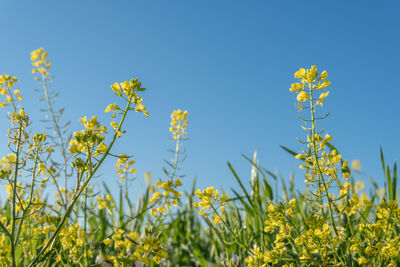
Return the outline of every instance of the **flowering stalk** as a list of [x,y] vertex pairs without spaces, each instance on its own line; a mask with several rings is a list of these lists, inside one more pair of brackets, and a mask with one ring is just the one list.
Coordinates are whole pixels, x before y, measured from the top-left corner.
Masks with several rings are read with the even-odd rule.
[[22,122],[20,120],[19,122],[18,135],[17,144],[17,148],[15,153],[16,157],[14,175],[13,182],[13,186],[12,207],[12,219],[11,236],[10,234],[11,240],[10,239],[11,245],[11,249],[12,263],[13,267],[17,266],[16,265],[15,257],[16,247],[15,230],[16,232],[16,222],[17,218],[16,213],[16,202],[17,186],[17,182],[19,166],[19,160],[21,145],[22,126]]
[[108,155],[113,145],[119,134],[127,113],[130,109],[132,102],[132,98],[130,98],[125,109],[122,117],[118,125],[117,131],[115,133],[112,140],[109,145],[102,157],[96,165],[91,174],[87,178],[80,188],[75,194],[71,202],[56,229],[51,236],[44,246],[33,260],[29,263],[28,267],[34,266],[45,253],[50,246],[58,235],[66,221],[67,221],[71,213],[76,202],[82,193],[86,188],[88,184],[103,162]]
[[[318,172],[318,177],[319,189],[323,184],[323,188],[325,192],[328,203],[328,206],[331,223],[335,232],[336,236],[338,233],[334,219],[333,215],[332,206],[332,202],[329,196],[329,194],[326,182],[323,175],[318,161],[319,161],[317,143],[315,136],[316,134],[316,125],[315,110],[313,96],[313,87],[312,83],[309,83],[310,101],[310,106],[312,125],[312,140],[314,161],[314,165],[316,168]],[[318,193],[320,198],[322,204],[322,196]]]

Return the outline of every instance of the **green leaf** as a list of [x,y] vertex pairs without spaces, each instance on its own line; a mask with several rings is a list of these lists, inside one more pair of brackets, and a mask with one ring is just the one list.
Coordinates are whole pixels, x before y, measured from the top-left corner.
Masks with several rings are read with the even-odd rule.
[[387,166],[386,176],[387,180],[387,190],[389,194],[389,201],[391,200],[395,200],[393,198],[393,187],[390,171],[389,166]]
[[124,217],[123,200],[123,195],[122,188],[120,188],[119,201],[119,218],[120,228],[123,228],[124,224]]
[[[294,152],[294,151],[282,145],[279,146],[290,154],[294,156],[295,156],[299,153]],[[303,159],[302,159],[303,161],[305,160]]]
[[238,176],[236,172],[232,166],[228,161],[227,163],[228,165],[235,178],[238,182],[241,188],[245,194],[246,197],[251,204],[251,200],[249,195],[243,184]]
[[397,200],[397,163],[394,164],[393,175],[393,179],[392,183],[393,189],[392,188],[393,192],[393,200]]

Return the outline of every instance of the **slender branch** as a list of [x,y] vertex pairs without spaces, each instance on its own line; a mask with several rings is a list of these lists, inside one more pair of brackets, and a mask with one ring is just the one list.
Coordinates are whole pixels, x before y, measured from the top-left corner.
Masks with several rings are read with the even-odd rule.
[[20,224],[19,225],[17,234],[14,241],[15,242],[15,246],[17,245],[17,241],[18,239],[22,228],[23,222],[26,217],[26,213],[28,212],[33,200],[34,187],[36,172],[38,160],[38,156],[40,148],[39,146],[35,154],[33,171],[32,176],[30,192],[30,197],[26,207],[23,211],[23,213],[20,220]]
[[62,137],[61,131],[56,118],[54,112],[49,96],[48,91],[46,80],[47,75],[44,73],[42,73],[42,81],[45,98],[47,105],[47,107],[50,113],[53,124],[53,127],[58,138],[61,149],[61,153],[63,157],[64,161],[63,165],[64,175],[64,185],[65,191],[64,196],[65,198],[64,207],[67,208],[68,202],[67,178],[67,163],[68,161],[65,149],[65,145],[64,141]]
[[117,138],[117,134],[119,133],[128,111],[133,101],[130,99],[125,110],[117,129],[109,146],[103,156],[97,164],[93,171],[85,181],[78,191],[77,191],[72,200],[64,215],[56,229],[44,246],[33,260],[29,263],[28,267],[36,266],[35,265],[53,242],[58,235],[62,228],[64,224],[68,219],[71,212],[75,204],[79,197],[101,165],[107,156]]
[[16,219],[17,221],[16,214],[16,206],[17,184],[18,177],[19,163],[19,158],[20,154],[21,138],[23,125],[23,121],[21,120],[20,119],[19,124],[18,137],[17,142],[16,157],[14,175],[13,182],[13,186],[12,207],[12,220],[10,240],[11,244],[12,266],[15,267],[16,265],[16,261],[15,257],[16,249],[14,240],[15,238]]

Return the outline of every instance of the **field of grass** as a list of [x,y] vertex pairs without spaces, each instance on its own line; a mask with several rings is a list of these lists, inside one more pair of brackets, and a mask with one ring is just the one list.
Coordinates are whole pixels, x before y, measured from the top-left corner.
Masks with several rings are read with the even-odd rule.
[[[104,111],[114,119],[109,126],[101,124],[97,117],[81,118],[82,129],[69,132],[69,125],[60,124],[62,112],[55,109],[54,93],[47,88],[51,80],[49,55],[42,48],[31,52],[32,72],[42,88],[42,100],[53,135],[31,132],[29,115],[23,109],[23,92],[17,89],[18,78],[5,74],[0,76],[1,107],[9,117],[10,124],[7,131],[9,151],[0,161],[0,178],[9,195],[1,197],[0,218],[0,266],[264,266],[398,266],[400,262],[400,212],[397,188],[397,165],[388,165],[381,150],[381,164],[386,179],[384,190],[379,189],[374,180],[367,193],[361,182],[354,181],[352,171],[357,171],[357,161],[351,166],[334,146],[332,134],[318,128],[318,122],[326,117],[322,110],[328,96],[330,83],[327,71],[320,71],[314,66],[296,71],[290,90],[297,100],[297,106],[302,116],[300,122],[305,131],[298,139],[304,146],[302,152],[283,147],[289,154],[297,159],[304,175],[305,191],[296,190],[293,179],[276,190],[273,185],[280,178],[257,163],[256,155],[247,158],[252,175],[249,187],[237,174],[233,165],[227,164],[241,191],[226,192],[218,191],[213,185],[199,189],[193,183],[191,192],[181,192],[184,171],[182,164],[186,153],[184,148],[189,117],[188,112],[177,109],[171,115],[170,127],[172,159],[165,162],[164,178],[153,183],[149,177],[147,188],[138,198],[130,195],[129,190],[136,172],[135,163],[128,154],[114,152],[113,146],[124,133],[125,117],[134,115],[149,116],[140,94],[146,90],[138,79],[115,83],[111,87],[110,93],[118,104],[109,104]],[[94,190],[95,180],[106,158],[114,159],[116,171],[120,175],[119,194],[113,195],[105,183],[100,192]],[[54,201],[44,198],[44,189],[56,192]]]

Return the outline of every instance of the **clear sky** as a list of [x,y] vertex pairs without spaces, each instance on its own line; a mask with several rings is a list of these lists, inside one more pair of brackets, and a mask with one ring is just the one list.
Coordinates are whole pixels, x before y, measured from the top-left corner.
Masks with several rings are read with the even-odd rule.
[[[333,142],[347,160],[359,159],[367,176],[372,175],[383,185],[378,148],[382,146],[389,162],[399,161],[400,141],[399,115],[400,32],[400,2],[396,0],[378,1],[106,1],[20,1],[2,0],[1,4],[0,73],[7,73],[18,77],[25,108],[30,113],[35,129],[41,130],[38,94],[32,89],[40,87],[32,78],[29,52],[40,47],[45,48],[53,65],[50,71],[55,78],[52,89],[60,93],[57,107],[65,107],[64,121],[72,120],[72,130],[79,130],[78,118],[97,114],[102,121],[109,122],[109,116],[103,113],[106,105],[117,101],[109,85],[137,76],[148,90],[142,95],[151,117],[146,119],[141,113],[130,114],[126,126],[127,133],[114,151],[135,155],[138,184],[142,182],[144,172],[150,171],[155,178],[162,177],[163,160],[169,157],[167,150],[172,147],[168,131],[171,111],[178,108],[189,110],[188,140],[186,147],[188,157],[182,167],[186,177],[183,183],[190,184],[195,176],[200,187],[213,185],[227,189],[237,186],[226,164],[228,160],[236,167],[240,176],[247,182],[250,174],[250,165],[242,158],[241,153],[250,156],[257,148],[260,162],[268,170],[277,171],[287,178],[292,171],[296,171],[296,183],[300,186],[303,182],[297,161],[278,146],[284,145],[297,150],[303,148],[295,139],[306,134],[300,127],[295,105],[295,94],[287,90],[295,80],[293,74],[300,68],[315,65],[322,70],[327,70],[332,83],[324,110],[332,114],[321,124],[334,138]],[[112,161],[108,161],[102,170],[103,178],[112,186],[118,178],[114,173]],[[4,115],[0,120],[2,127],[1,141],[3,154],[7,153],[5,133],[8,125]]]

